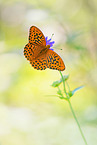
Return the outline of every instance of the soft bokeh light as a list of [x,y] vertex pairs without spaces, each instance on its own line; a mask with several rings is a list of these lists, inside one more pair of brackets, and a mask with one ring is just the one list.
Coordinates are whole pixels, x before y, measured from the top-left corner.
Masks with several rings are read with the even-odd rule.
[[77,91],[71,99],[72,104],[82,128],[88,143],[93,145],[97,145],[97,30],[97,1],[83,0],[78,1],[74,0],[31,0],[20,1],[16,0],[2,0],[0,3],[0,145],[43,145],[59,145],[63,144],[70,145],[85,145],[81,137],[78,129],[71,113],[68,106],[67,102],[66,102],[54,96],[57,94],[57,89],[50,87],[54,80],[55,81],[60,79],[60,75],[58,71],[54,70],[47,69],[44,71],[39,71],[32,68],[28,61],[27,61],[23,55],[23,50],[24,46],[28,43],[28,39],[29,31],[30,26],[34,25],[38,27],[42,30],[43,34],[49,38],[54,34],[51,41],[55,41],[53,48],[62,58],[66,66],[66,70],[62,73],[66,75],[70,74],[68,82],[72,90],[80,86],[85,86],[82,89]]

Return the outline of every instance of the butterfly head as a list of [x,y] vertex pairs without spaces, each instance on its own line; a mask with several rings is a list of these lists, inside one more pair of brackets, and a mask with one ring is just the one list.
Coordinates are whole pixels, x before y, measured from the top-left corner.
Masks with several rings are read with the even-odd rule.
[[47,47],[52,50],[54,50],[52,47],[55,42],[56,41],[51,41],[51,39],[48,39],[48,35],[46,38],[45,36],[46,43],[46,47]]
[[46,45],[46,50],[50,49],[50,45]]

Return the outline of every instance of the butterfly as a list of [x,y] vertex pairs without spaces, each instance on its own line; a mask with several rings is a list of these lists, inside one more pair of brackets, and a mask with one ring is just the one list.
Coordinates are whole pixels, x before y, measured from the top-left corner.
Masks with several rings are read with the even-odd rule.
[[24,50],[24,55],[27,59],[28,61],[29,59],[30,63],[32,66],[33,67],[38,70],[45,70],[47,68],[53,69],[61,71],[65,70],[65,66],[63,61],[59,55],[50,48],[51,47],[53,43],[49,42],[51,39],[47,41],[47,36],[45,39],[45,37],[41,31],[40,29],[35,26],[31,26],[30,28],[29,35],[29,43],[25,45]]

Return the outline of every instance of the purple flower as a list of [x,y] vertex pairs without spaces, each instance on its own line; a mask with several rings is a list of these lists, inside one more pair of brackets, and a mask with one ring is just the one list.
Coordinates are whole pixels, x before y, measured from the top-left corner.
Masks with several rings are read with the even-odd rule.
[[[45,37],[46,43],[46,45],[50,45],[50,48],[49,49],[53,50],[55,49],[51,48],[55,42],[56,41],[52,41],[51,43],[51,37],[49,40],[48,37],[49,36]],[[47,41],[47,39],[48,39],[48,40]]]

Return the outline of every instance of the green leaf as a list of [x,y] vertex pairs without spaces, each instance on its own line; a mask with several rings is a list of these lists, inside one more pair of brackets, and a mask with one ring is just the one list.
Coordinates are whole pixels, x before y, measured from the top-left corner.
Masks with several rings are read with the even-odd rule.
[[73,94],[77,91],[83,88],[85,86],[82,86],[78,87],[72,91],[72,95]]
[[62,94],[61,90],[58,90],[57,93],[58,95],[62,96]]
[[[60,80],[53,82],[54,83],[50,86],[54,87],[58,87],[62,82],[62,77]],[[69,75],[64,75],[63,77],[63,81],[66,81],[69,77]]]
[[52,82],[54,83],[50,86],[54,87],[58,87],[59,86],[61,82],[59,81],[54,81],[56,82]]
[[68,95],[70,96],[68,97],[72,97],[73,95],[72,91],[69,91]]
[[71,97],[73,96],[75,92],[83,88],[85,86],[82,86],[78,87],[72,91],[69,91],[68,95]]

